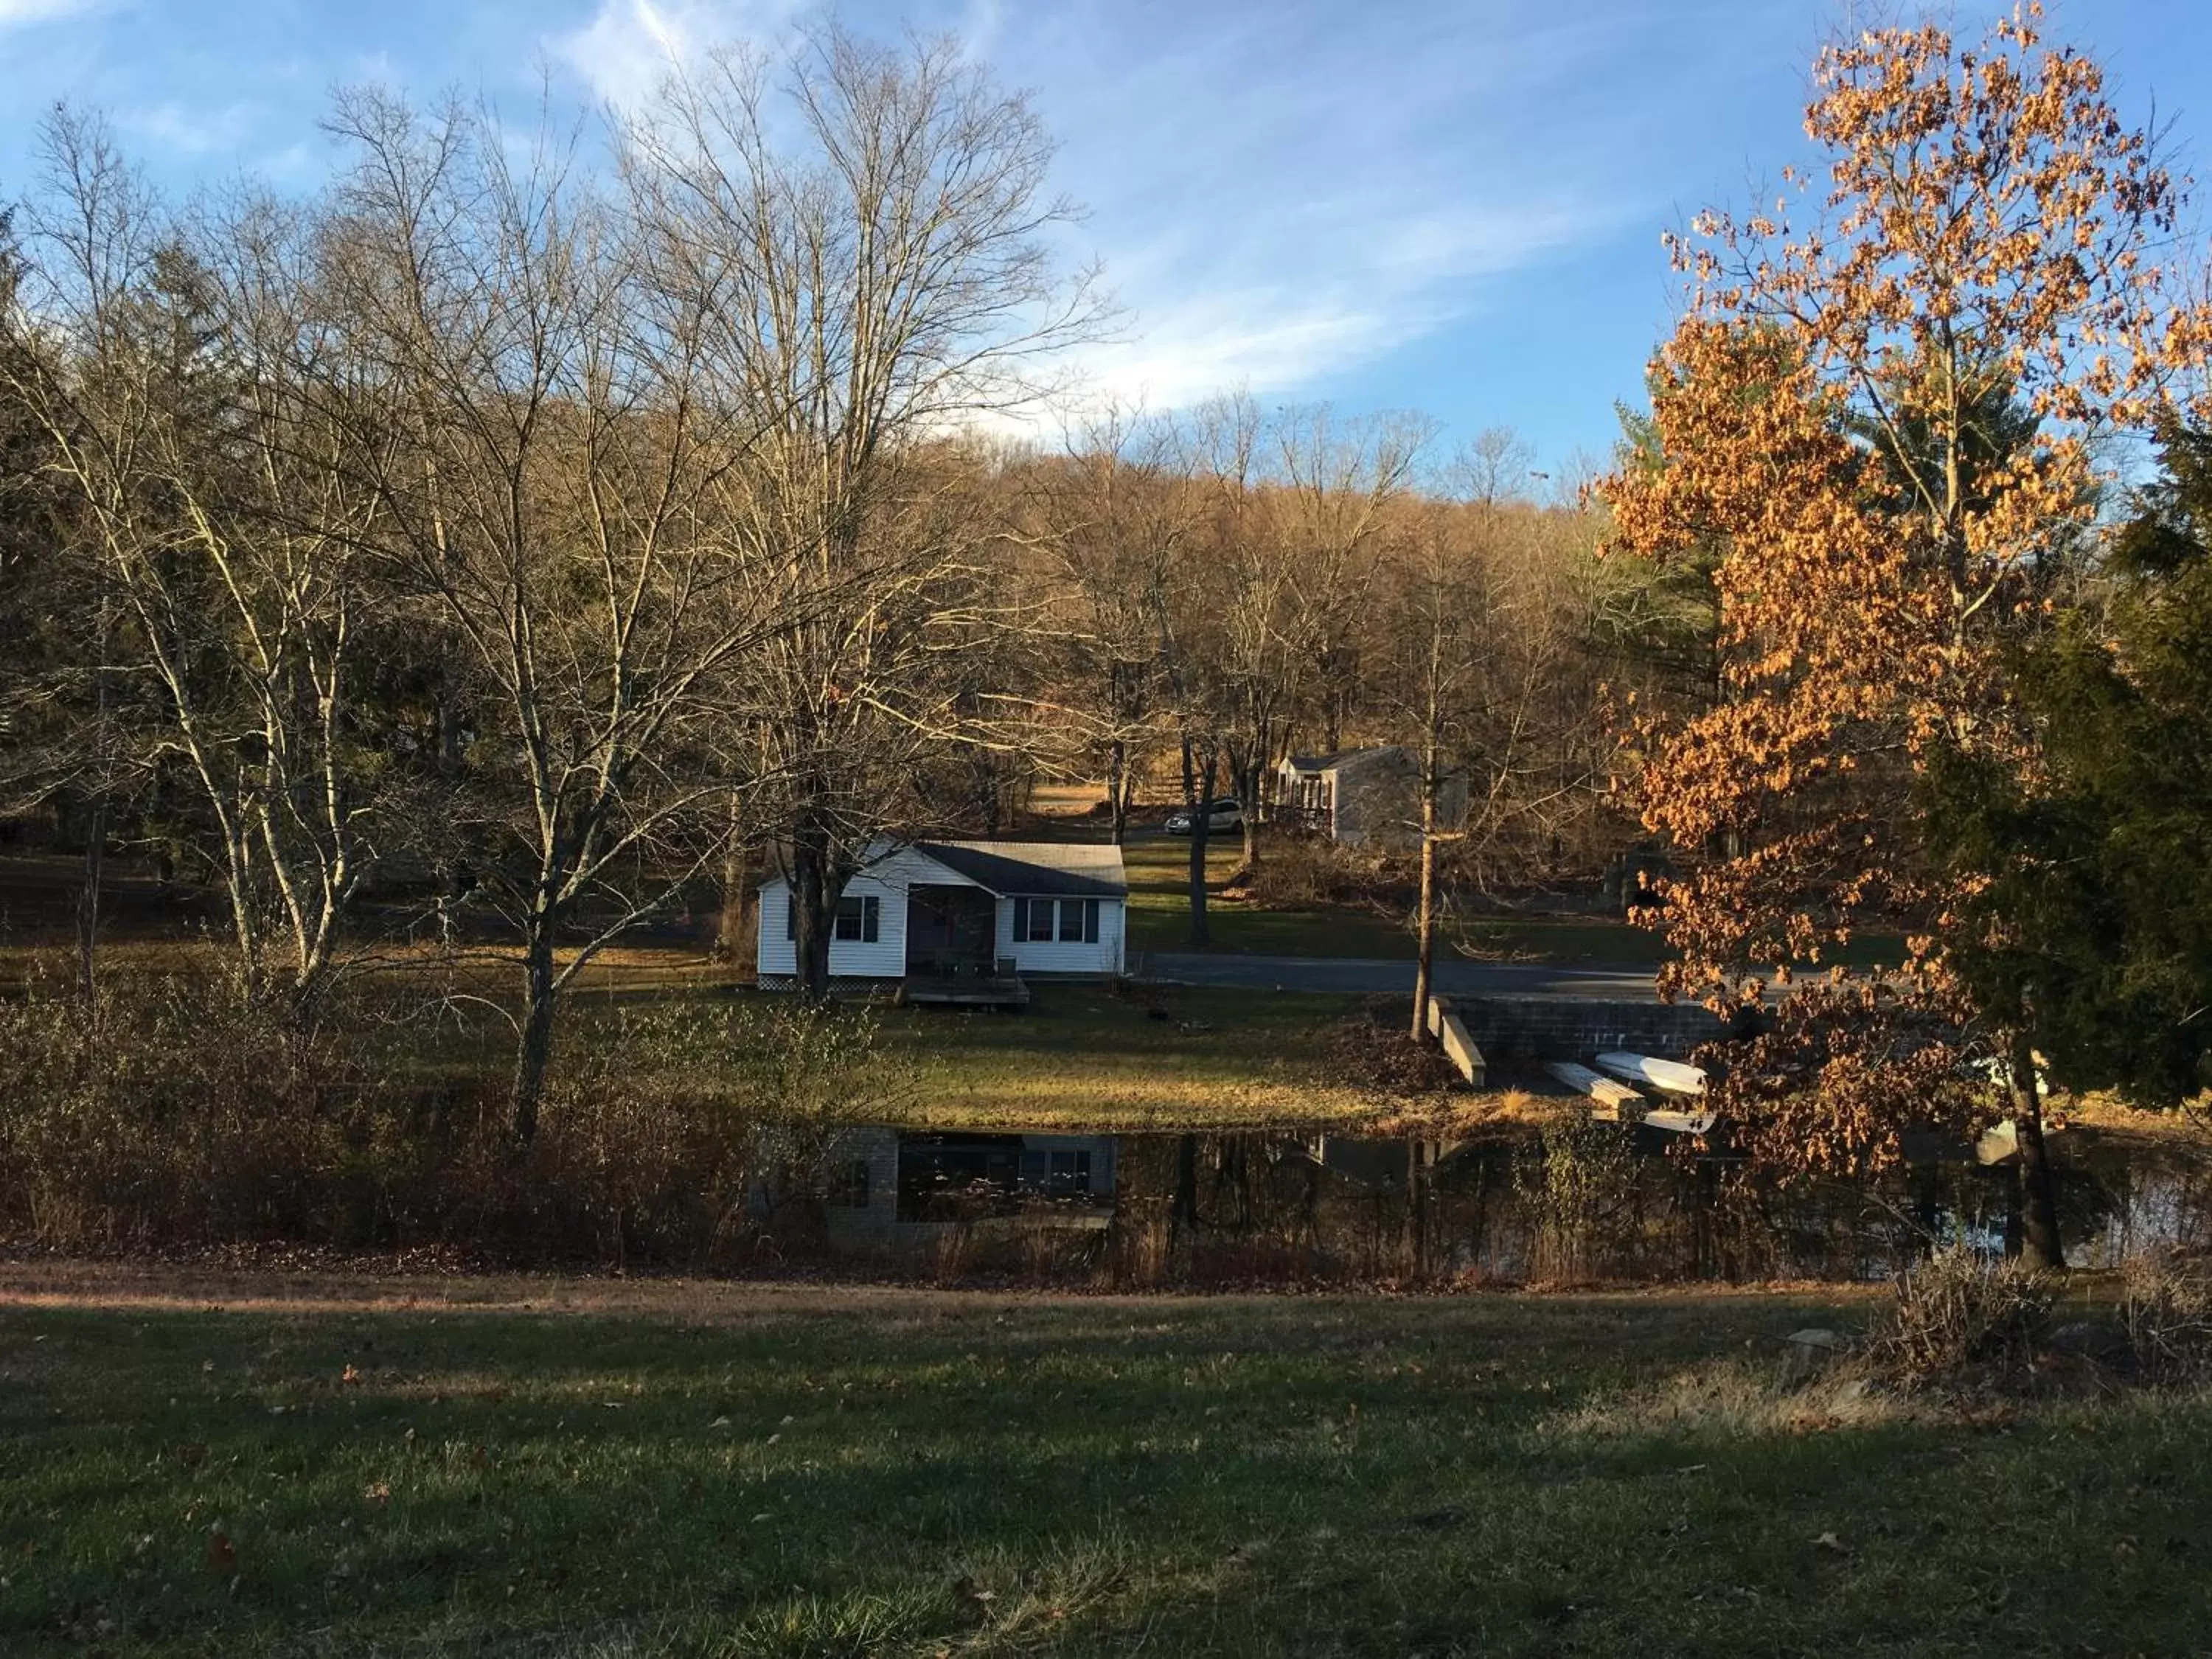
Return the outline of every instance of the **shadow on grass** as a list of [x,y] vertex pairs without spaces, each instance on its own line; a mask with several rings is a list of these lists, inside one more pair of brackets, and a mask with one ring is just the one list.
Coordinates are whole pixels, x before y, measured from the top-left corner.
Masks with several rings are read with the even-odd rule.
[[2212,1414],[2197,1396],[2043,1410],[2000,1433],[1905,1422],[1796,1434],[1693,1413],[1660,1424],[1616,1407],[1718,1364],[1756,1381],[1778,1334],[1835,1310],[1765,1297],[1142,1299],[823,1297],[732,1322],[691,1322],[674,1286],[662,1318],[437,1310],[220,1314],[44,1309],[0,1315],[0,1648],[23,1652],[80,1632],[108,1652],[465,1651],[756,1653],[1297,1653],[2186,1650],[2212,1606],[2192,1555],[2212,1514],[2198,1451]]

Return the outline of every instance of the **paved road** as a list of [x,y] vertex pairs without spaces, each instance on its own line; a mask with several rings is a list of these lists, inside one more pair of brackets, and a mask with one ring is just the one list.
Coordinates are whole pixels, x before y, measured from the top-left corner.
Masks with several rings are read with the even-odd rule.
[[[1404,960],[1157,952],[1139,952],[1133,964],[1139,976],[1203,985],[1362,994],[1412,994],[1415,963]],[[1600,1000],[1655,999],[1653,971],[1649,966],[1567,968],[1546,965],[1490,963],[1440,957],[1435,964],[1436,990],[1443,994]]]

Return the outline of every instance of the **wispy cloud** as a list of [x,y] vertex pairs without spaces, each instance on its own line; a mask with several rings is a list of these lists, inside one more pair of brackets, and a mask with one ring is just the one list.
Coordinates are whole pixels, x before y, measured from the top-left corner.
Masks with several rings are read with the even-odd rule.
[[[1538,0],[1498,0],[1446,7],[1346,9],[1315,1],[1212,12],[1158,0],[1086,0],[1048,8],[1004,6],[1001,0],[920,0],[897,15],[842,14],[854,27],[885,33],[902,25],[955,29],[1012,84],[1030,88],[1060,146],[1059,182],[1091,210],[1076,252],[1097,253],[1127,319],[1117,339],[1082,352],[1079,366],[1098,397],[1176,407],[1231,386],[1291,396],[1418,340],[1482,304],[1484,282],[1613,228],[1621,214],[1598,161],[1610,134],[1601,110],[1567,109],[1565,91],[1590,55],[1616,44],[1607,19],[1583,6],[1569,25]],[[672,64],[706,46],[736,39],[772,42],[799,21],[830,14],[812,0],[602,0],[587,23],[548,44],[598,97],[623,106],[644,99]]]
[[648,98],[667,75],[695,52],[728,42],[770,37],[807,6],[807,0],[601,0],[595,14],[581,28],[552,37],[548,43],[556,59],[574,70],[600,100],[619,106],[635,106]]
[[0,30],[33,24],[55,21],[100,9],[106,0],[0,0]]
[[[1063,175],[1073,192],[1094,204],[1090,228],[1117,293],[1135,315],[1133,337],[1085,353],[1084,365],[1102,395],[1159,406],[1177,406],[1230,386],[1266,395],[1300,395],[1443,329],[1485,303],[1486,282],[1616,228],[1628,210],[1601,158],[1609,124],[1565,106],[1564,91],[1602,34],[1547,23],[1532,4],[1495,4],[1403,10],[1297,7],[1170,30],[1164,8],[1097,9],[1043,39],[1007,31],[1012,76],[1034,85],[1062,145]],[[1174,51],[1155,48],[1166,29]]]
[[212,106],[190,106],[173,100],[118,112],[117,121],[129,132],[173,155],[226,155],[236,153],[255,129],[258,111],[252,105],[242,101]]

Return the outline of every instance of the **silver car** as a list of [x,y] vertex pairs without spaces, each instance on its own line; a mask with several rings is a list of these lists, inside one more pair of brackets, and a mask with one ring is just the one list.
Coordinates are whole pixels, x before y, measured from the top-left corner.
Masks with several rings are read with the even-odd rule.
[[[1241,829],[1243,818],[1241,803],[1237,798],[1220,798],[1211,802],[1207,809],[1206,823],[1209,834],[1217,831]],[[1190,808],[1181,808],[1170,814],[1164,822],[1164,831],[1170,835],[1188,836],[1194,833],[1194,813]]]

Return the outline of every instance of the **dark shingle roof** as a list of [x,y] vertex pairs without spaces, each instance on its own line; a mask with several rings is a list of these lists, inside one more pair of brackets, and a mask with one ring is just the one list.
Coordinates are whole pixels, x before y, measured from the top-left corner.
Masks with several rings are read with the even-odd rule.
[[1093,844],[1031,842],[917,842],[915,849],[995,894],[1119,898],[1126,896],[1127,882],[1117,848]]

